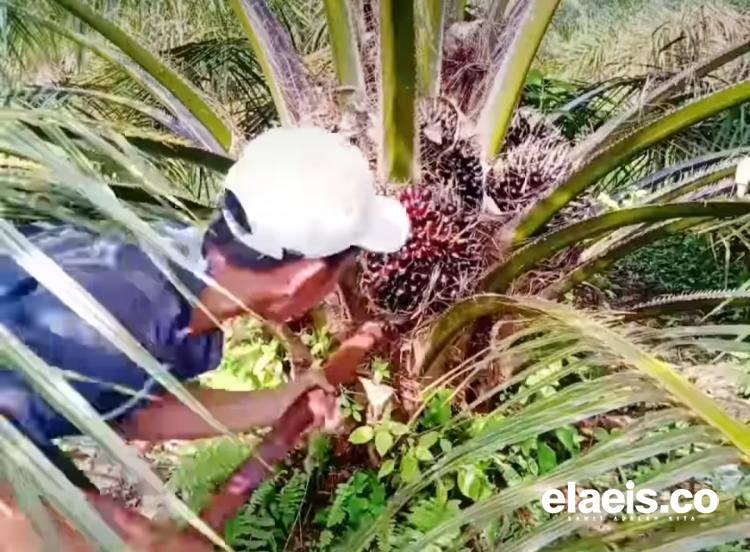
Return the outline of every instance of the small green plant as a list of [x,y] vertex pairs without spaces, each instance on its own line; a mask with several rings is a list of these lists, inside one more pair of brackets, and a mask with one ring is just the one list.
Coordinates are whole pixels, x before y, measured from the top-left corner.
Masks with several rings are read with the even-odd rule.
[[346,391],[342,393],[340,400],[340,406],[343,418],[345,419],[349,418],[357,422],[363,422],[363,414],[364,407],[358,402],[355,399],[350,392]]
[[335,340],[327,325],[321,325],[313,327],[301,335],[302,342],[308,347],[310,352],[313,357],[315,366],[320,366],[326,360],[333,350],[335,345]]
[[316,523],[323,527],[317,546],[317,550],[328,550],[336,540],[336,536],[350,531],[354,531],[371,521],[385,509],[386,497],[386,489],[375,473],[368,470],[355,473],[349,480],[338,487],[333,501],[329,507],[321,511],[316,518]]
[[235,551],[269,551],[274,552],[285,548],[291,529],[297,521],[308,490],[309,474],[298,470],[294,470],[289,473],[282,471],[274,478],[266,481],[254,492],[250,501],[241,511],[239,515],[228,523],[225,529],[225,540]]
[[208,503],[214,490],[226,481],[236,468],[247,458],[251,451],[251,447],[248,443],[237,438],[221,437],[199,443],[176,468],[169,483],[180,495],[183,499],[194,511],[198,512]]
[[267,336],[260,325],[254,321],[248,321],[238,325],[226,343],[223,361],[219,367],[202,378],[202,383],[209,387],[238,391],[276,387],[288,380],[285,368],[286,355],[283,347],[279,341]]
[[421,421],[422,425],[427,429],[441,426],[451,421],[452,413],[451,405],[453,394],[450,389],[441,389],[434,394],[429,400]]

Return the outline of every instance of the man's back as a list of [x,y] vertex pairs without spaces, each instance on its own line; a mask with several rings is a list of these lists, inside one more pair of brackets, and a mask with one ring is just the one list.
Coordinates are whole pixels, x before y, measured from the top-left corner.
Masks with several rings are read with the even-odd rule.
[[[222,336],[219,330],[198,336],[189,336],[186,330],[193,309],[145,252],[119,235],[98,235],[70,226],[35,226],[22,229],[28,238],[55,261],[100,303],[155,357],[170,368],[179,379],[189,379],[217,366],[222,355]],[[143,369],[134,364],[95,329],[72,312],[56,297],[27,274],[8,257],[0,256],[0,321],[49,365],[78,374],[70,383],[107,419],[118,420],[144,401],[143,397],[159,389]],[[75,432],[73,426],[31,391],[20,374],[0,368],[0,413],[6,413],[31,438],[41,447],[48,448],[50,439]],[[196,279],[180,271],[180,277],[195,293],[201,288]],[[116,386],[132,390],[137,395],[129,394]]]

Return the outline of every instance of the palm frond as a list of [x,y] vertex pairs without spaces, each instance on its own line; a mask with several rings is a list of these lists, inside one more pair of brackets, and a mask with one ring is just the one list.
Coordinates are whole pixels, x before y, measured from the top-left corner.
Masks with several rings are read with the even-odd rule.
[[[648,413],[617,436],[560,465],[548,474],[515,484],[463,510],[418,540],[409,550],[417,550],[458,529],[470,528],[463,536],[464,542],[488,523],[539,499],[544,490],[562,486],[569,481],[589,481],[612,470],[681,448],[697,446],[692,453],[664,465],[639,482],[643,487],[661,489],[670,487],[688,479],[709,475],[718,464],[737,464],[750,448],[750,432],[744,424],[728,416],[721,406],[688,381],[678,368],[660,359],[654,352],[658,340],[667,337],[654,328],[613,326],[606,320],[588,316],[562,305],[529,297],[477,296],[457,306],[464,311],[452,313],[454,334],[476,317],[494,314],[512,315],[513,324],[528,325],[529,332],[518,332],[496,344],[497,352],[490,352],[491,358],[507,358],[507,353],[522,348],[535,359],[524,373],[513,377],[516,382],[545,367],[561,348],[549,346],[545,336],[557,335],[569,345],[568,354],[574,366],[550,377],[558,381],[582,369],[599,366],[615,373],[565,387],[556,393],[525,406],[522,400],[509,405],[503,404],[495,411],[497,419],[476,437],[442,456],[433,467],[424,472],[419,482],[404,487],[395,494],[377,522],[359,531],[346,546],[361,551],[382,525],[395,516],[418,493],[467,462],[475,462],[524,439],[596,415],[597,408],[619,408],[630,401],[661,404],[673,399],[683,407]],[[569,534],[575,527],[564,529],[553,522],[553,526],[520,541],[531,547],[518,549],[538,550],[529,544],[542,542],[549,544]],[[722,329],[729,336],[748,330],[745,325]],[[682,423],[696,418],[708,424],[685,427]],[[452,331],[444,324],[440,334],[433,332],[431,337],[444,336]],[[636,373],[616,371],[618,366],[636,369]],[[726,438],[733,446],[717,446]],[[727,348],[735,346],[737,342],[726,340]],[[668,395],[659,396],[663,388]],[[460,423],[461,416],[452,423]]]
[[417,83],[421,97],[434,98],[438,97],[440,93],[441,71],[444,33],[449,5],[448,0],[418,0],[415,10],[415,20],[417,44],[416,48],[417,64]]
[[700,224],[706,219],[683,219],[667,223],[654,225],[640,232],[634,232],[611,242],[598,253],[586,255],[579,265],[543,290],[541,295],[546,298],[557,298],[579,284],[588,280],[596,274],[604,272],[619,259],[647,245],[677,233],[683,232]]
[[750,292],[740,289],[735,290],[707,290],[675,295],[669,295],[661,296],[647,302],[636,305],[632,309],[631,318],[647,317],[694,311],[709,311],[721,306],[740,307],[750,305]]
[[558,0],[519,0],[515,3],[507,28],[512,30],[506,39],[501,37],[500,42],[509,42],[502,49],[502,55],[478,118],[477,124],[483,159],[489,163],[497,156],[503,146],[505,135],[510,124],[516,107],[530,66],[558,5]]
[[[5,477],[15,482],[14,486],[18,487],[21,495],[30,493],[34,496],[43,496],[48,503],[67,519],[71,521],[80,532],[103,550],[125,550],[125,545],[120,538],[99,515],[88,502],[82,492],[71,483],[60,470],[49,461],[12,423],[0,415],[0,449],[2,453],[0,464]],[[56,534],[47,532],[48,539]],[[35,519],[41,519],[38,514]]]
[[264,0],[231,0],[230,4],[245,31],[269,87],[282,124],[291,125],[300,123],[311,113],[315,111],[316,95],[311,85],[307,72],[294,49],[288,34],[277,20]]
[[[115,432],[65,378],[59,369],[49,366],[22,343],[4,326],[0,324],[0,344],[4,359],[8,358],[47,403],[62,414],[84,434],[91,437],[113,458],[125,466],[127,470],[150,488],[164,498],[173,511],[181,516],[215,543],[223,546],[223,540],[217,535],[168,489],[145,461],[139,457],[135,450],[128,447]],[[4,229],[0,220],[0,229]]]
[[693,157],[687,160],[660,169],[650,174],[644,178],[629,185],[627,190],[623,190],[620,195],[634,191],[643,190],[654,192],[665,182],[673,178],[692,173],[707,168],[712,165],[730,158],[741,156],[749,151],[750,148],[744,147],[709,153],[704,155]]
[[351,3],[344,0],[324,0],[329,37],[339,85],[348,93],[355,105],[361,104],[365,96],[365,83],[354,11]]
[[415,16],[413,3],[394,0],[383,0],[380,4],[380,47],[382,134],[380,153],[380,171],[383,177],[398,182],[409,182],[415,174],[416,140],[416,42],[414,22]]
[[54,0],[60,5],[88,24],[120,49],[146,72],[150,77],[175,96],[210,133],[226,152],[232,148],[232,132],[230,127],[194,86],[169,67],[164,61],[130,36],[115,24],[100,15],[78,0]]
[[750,100],[750,81],[745,81],[708,95],[701,99],[681,107],[657,119],[634,131],[624,138],[595,155],[580,166],[548,195],[535,204],[531,209],[520,217],[515,228],[515,241],[520,241],[530,236],[549,220],[570,201],[609,172],[631,159],[639,153],[682,130],[721,111]]
[[495,292],[503,292],[517,276],[533,267],[538,263],[566,247],[620,228],[646,222],[658,222],[676,218],[735,217],[750,214],[750,204],[742,202],[681,202],[668,204],[643,206],[617,210],[573,224],[539,238],[535,241],[517,251],[508,258],[489,270],[482,283],[482,289]]

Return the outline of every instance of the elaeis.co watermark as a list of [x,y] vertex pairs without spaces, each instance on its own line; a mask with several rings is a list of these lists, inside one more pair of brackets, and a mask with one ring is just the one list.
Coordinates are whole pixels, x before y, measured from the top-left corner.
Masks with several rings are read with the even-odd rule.
[[627,521],[645,521],[667,516],[671,521],[693,521],[697,516],[714,513],[719,504],[719,497],[712,489],[702,488],[694,492],[682,488],[663,493],[647,488],[637,488],[632,481],[627,481],[624,489],[608,489],[603,491],[580,487],[574,482],[568,482],[564,492],[562,489],[549,489],[542,494],[541,502],[543,509],[550,514],[567,514],[570,521],[601,521],[608,519]]

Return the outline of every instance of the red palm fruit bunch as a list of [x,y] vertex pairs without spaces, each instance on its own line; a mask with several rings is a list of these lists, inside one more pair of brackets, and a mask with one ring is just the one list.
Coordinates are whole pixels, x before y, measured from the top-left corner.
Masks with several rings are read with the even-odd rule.
[[398,196],[407,209],[412,225],[412,234],[406,245],[398,252],[386,255],[366,254],[362,264],[362,287],[373,310],[414,319],[437,312],[473,290],[480,275],[498,254],[491,237],[502,229],[502,223],[537,199],[569,170],[569,145],[557,130],[525,110],[518,112],[508,132],[506,148],[486,174],[475,141],[461,133],[460,109],[450,100],[438,99],[420,105],[420,131],[419,136],[421,183],[401,191]]
[[412,224],[411,235],[406,245],[395,254],[368,254],[364,257],[362,280],[365,292],[375,309],[411,317],[432,312],[456,300],[471,284],[486,265],[485,254],[487,240],[480,237],[482,226],[474,214],[459,209],[429,185],[417,185],[404,190],[398,195],[407,210]]

